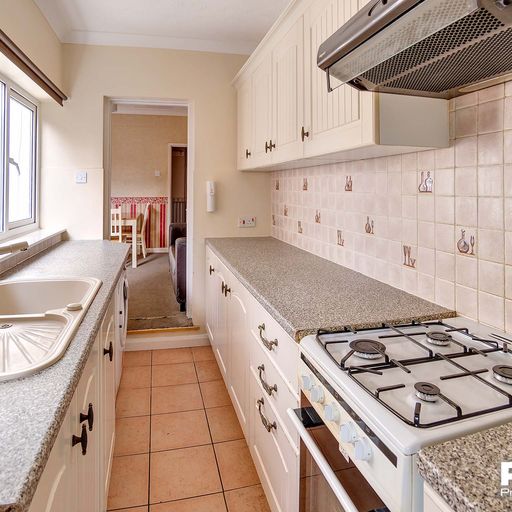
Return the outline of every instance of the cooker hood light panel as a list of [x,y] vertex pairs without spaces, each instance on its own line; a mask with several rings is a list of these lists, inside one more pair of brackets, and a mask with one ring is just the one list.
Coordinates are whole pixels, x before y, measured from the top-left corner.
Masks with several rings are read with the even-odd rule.
[[319,67],[327,73],[329,91],[346,82],[359,90],[441,98],[451,98],[465,93],[468,89],[483,88],[491,81],[495,83],[505,81],[512,69],[512,0],[374,0],[360,11],[320,46],[317,59]]

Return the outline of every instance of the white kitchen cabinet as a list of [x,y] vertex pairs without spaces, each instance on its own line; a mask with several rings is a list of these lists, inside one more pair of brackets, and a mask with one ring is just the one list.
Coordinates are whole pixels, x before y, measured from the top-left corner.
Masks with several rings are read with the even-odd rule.
[[248,408],[249,382],[247,376],[247,371],[249,363],[249,351],[251,336],[249,324],[249,302],[250,298],[249,294],[241,284],[236,279],[229,279],[230,283],[228,290],[228,305],[229,331],[228,335],[229,339],[229,391],[233,401],[235,409],[244,433],[247,435],[248,421]]
[[272,150],[275,149],[275,138],[273,137],[272,114],[272,54],[268,52],[263,54],[257,66],[252,74],[251,85],[252,92],[251,96],[252,128],[252,143],[251,156],[249,160],[251,167],[256,167],[272,163]]
[[115,349],[114,351],[116,325],[114,315],[117,308],[111,303],[103,320],[100,328],[101,350],[101,370],[102,374],[101,385],[101,395],[103,435],[101,457],[102,457],[101,466],[103,470],[101,491],[103,503],[106,505],[108,497],[111,469],[113,459],[115,440],[115,401],[116,393],[115,370]]
[[273,66],[273,107],[272,111],[274,132],[276,148],[272,149],[272,162],[274,163],[290,161],[302,157],[303,143],[308,134],[304,127],[304,41],[304,31],[303,20],[301,16],[275,45],[272,56]]
[[431,486],[424,482],[424,512],[453,512],[453,509],[433,490]]
[[100,329],[92,348],[54,444],[30,506],[29,512],[94,512],[106,510],[109,478],[113,454],[115,431],[115,372],[114,361],[110,361],[110,347],[115,343],[114,300],[112,300],[102,321]]
[[[286,409],[298,407],[297,382],[298,346],[263,308],[251,294],[208,247],[206,261],[206,299],[212,303],[206,305],[207,331],[218,363],[256,466],[272,512],[286,512],[298,509],[298,440],[287,425]],[[271,424],[277,425],[268,431],[261,421],[267,414]],[[260,408],[264,416],[259,415],[258,400],[264,400]],[[217,315],[220,311],[223,317],[220,323]]]
[[101,334],[94,344],[75,393],[76,401],[76,410],[72,423],[76,431],[75,435],[80,437],[87,436],[87,445],[85,451],[80,443],[73,446],[77,476],[76,489],[77,503],[74,509],[78,512],[89,512],[97,509],[100,505],[100,480],[98,476],[98,470],[101,466],[99,457],[100,457],[102,425],[102,413],[100,405],[100,376],[101,368],[99,362]]
[[[366,4],[368,0],[296,0],[290,4],[240,71],[234,81],[238,96],[238,169],[272,170],[307,166],[396,154],[449,145],[449,124],[448,101],[439,99],[360,92],[346,84],[328,93],[326,74],[317,67],[317,52],[320,44]],[[245,148],[241,143],[252,139],[251,156],[243,159]],[[252,125],[252,137],[246,133]],[[249,97],[252,105],[246,105]],[[247,92],[250,83],[251,95]]]
[[251,96],[252,92],[252,85],[250,77],[248,79],[240,83],[237,96],[237,121],[238,131],[237,154],[237,164],[239,169],[249,168],[251,164],[253,142],[252,137],[252,100]]

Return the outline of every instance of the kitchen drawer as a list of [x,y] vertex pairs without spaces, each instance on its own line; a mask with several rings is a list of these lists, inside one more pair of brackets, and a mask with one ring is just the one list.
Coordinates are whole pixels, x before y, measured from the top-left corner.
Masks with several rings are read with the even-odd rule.
[[255,298],[251,307],[251,331],[254,335],[258,343],[268,355],[280,372],[284,380],[290,384],[293,390],[297,392],[298,388],[297,371],[299,356],[299,350],[298,345],[284,330],[266,310],[259,303]]
[[[251,423],[250,450],[272,512],[288,512],[298,510],[299,460],[297,448],[291,445],[280,420],[268,399],[268,395],[261,391],[259,380],[256,374],[252,370],[250,374],[251,386],[251,397],[250,401],[251,413]],[[264,401],[261,405],[257,402],[260,400]],[[267,425],[273,425],[266,428],[265,421]]]
[[258,341],[251,343],[251,371],[257,378],[260,391],[266,400],[272,404],[281,422],[286,430],[286,433],[290,441],[294,446],[298,446],[298,436],[295,428],[291,425],[291,421],[286,411],[289,408],[297,408],[299,404],[298,394],[288,382],[284,378],[280,370],[276,368],[265,348]]

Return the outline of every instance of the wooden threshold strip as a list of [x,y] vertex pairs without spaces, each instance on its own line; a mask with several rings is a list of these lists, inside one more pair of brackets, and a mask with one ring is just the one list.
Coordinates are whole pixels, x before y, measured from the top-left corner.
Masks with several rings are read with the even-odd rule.
[[5,32],[0,29],[0,51],[12,62],[28,76],[50,96],[62,106],[64,101],[68,98],[47,75],[23,52]]
[[199,330],[201,326],[187,326],[185,327],[179,327],[159,328],[151,329],[131,330],[127,330],[127,334],[131,335],[144,334],[168,333],[195,331]]

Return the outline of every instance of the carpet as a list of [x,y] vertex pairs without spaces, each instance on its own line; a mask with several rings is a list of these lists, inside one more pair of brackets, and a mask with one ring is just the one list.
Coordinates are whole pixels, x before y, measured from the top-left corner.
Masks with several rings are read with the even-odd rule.
[[127,268],[127,274],[129,289],[128,330],[160,329],[174,327],[185,327],[192,326],[192,320],[186,317],[186,313],[179,311],[179,305],[175,298],[170,275],[168,258],[167,254],[153,253],[144,258],[138,258],[138,268]]

